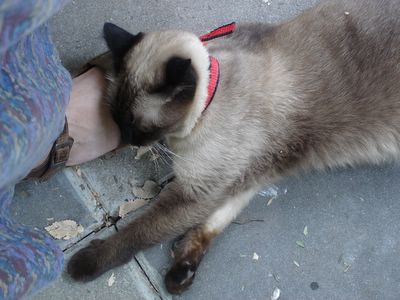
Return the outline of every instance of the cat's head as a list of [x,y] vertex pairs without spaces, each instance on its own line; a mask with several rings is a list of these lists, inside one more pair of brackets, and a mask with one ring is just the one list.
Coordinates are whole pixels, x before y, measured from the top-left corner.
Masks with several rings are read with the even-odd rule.
[[115,69],[112,97],[110,101],[113,116],[120,128],[123,142],[135,145],[148,145],[166,137],[184,137],[190,133],[202,112],[207,95],[209,57],[206,49],[195,35],[187,32],[177,31],[170,31],[132,34],[113,24],[107,22],[104,26],[104,37],[113,57]]

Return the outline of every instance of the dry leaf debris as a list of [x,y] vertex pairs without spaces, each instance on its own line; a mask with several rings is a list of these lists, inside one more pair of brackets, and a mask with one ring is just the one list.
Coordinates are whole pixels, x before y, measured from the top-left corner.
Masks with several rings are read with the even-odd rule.
[[83,227],[72,220],[64,220],[62,221],[58,221],[53,223],[45,228],[45,229],[50,235],[56,239],[59,239],[68,240],[77,236],[82,233],[83,233],[84,229]]
[[281,290],[280,289],[276,287],[273,292],[271,298],[271,300],[278,300],[280,297]]
[[132,192],[135,196],[135,197],[143,199],[149,199],[153,198],[159,193],[161,189],[159,185],[155,182],[150,180],[147,180],[142,187],[137,186],[133,186],[132,191]]
[[112,273],[108,280],[108,282],[107,282],[109,287],[111,287],[115,282],[115,275],[116,274]]
[[119,217],[124,218],[128,213],[136,210],[140,208],[148,203],[149,202],[143,199],[134,199],[136,200],[131,200],[127,202],[126,202],[119,207]]

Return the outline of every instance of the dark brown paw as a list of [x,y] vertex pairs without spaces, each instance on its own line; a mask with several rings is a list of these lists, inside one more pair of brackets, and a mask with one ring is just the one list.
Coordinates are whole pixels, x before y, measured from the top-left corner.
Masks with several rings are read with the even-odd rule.
[[191,264],[188,260],[175,263],[165,276],[165,284],[167,289],[169,293],[174,294],[180,294],[189,288],[193,282],[195,276],[195,272],[197,268],[197,264]]
[[92,240],[90,245],[80,250],[72,256],[68,264],[67,269],[68,274],[75,280],[80,281],[89,281],[94,279],[100,275],[105,271],[102,266],[101,259],[102,255],[101,254],[104,242],[103,240]]

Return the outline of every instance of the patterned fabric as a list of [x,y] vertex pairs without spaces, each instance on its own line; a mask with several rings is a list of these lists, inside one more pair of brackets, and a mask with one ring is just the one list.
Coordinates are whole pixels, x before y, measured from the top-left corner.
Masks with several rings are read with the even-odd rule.
[[56,278],[62,270],[63,260],[62,252],[50,237],[38,230],[17,224],[10,218],[9,209],[15,184],[24,177],[45,155],[63,128],[65,109],[68,102],[71,86],[71,79],[69,74],[62,66],[49,34],[45,21],[62,7],[68,1],[44,0],[0,0],[0,299],[20,299],[33,293]]
[[14,45],[47,21],[51,16],[62,8],[70,0],[0,0],[0,53],[2,53],[9,49],[10,46]]
[[[56,279],[62,270],[63,264],[63,254],[60,248],[54,242],[51,237],[37,229],[31,228],[17,224],[5,216],[0,216],[0,299],[20,299],[27,295],[31,295],[50,282]],[[13,189],[0,191],[0,201],[12,198]]]

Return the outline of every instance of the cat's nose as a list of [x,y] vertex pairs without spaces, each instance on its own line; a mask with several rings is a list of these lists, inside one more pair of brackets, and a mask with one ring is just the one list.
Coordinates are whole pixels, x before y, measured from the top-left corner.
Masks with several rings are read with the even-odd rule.
[[132,144],[133,136],[133,132],[127,127],[123,126],[121,127],[120,125],[121,137],[121,142],[124,144]]
[[127,137],[127,142],[132,145],[137,146],[144,146],[143,141],[143,139],[138,131],[134,129],[132,129]]
[[147,146],[151,145],[154,141],[151,135],[149,135],[146,133],[142,131],[137,129],[133,129],[130,134],[130,141],[129,143],[135,146]]

